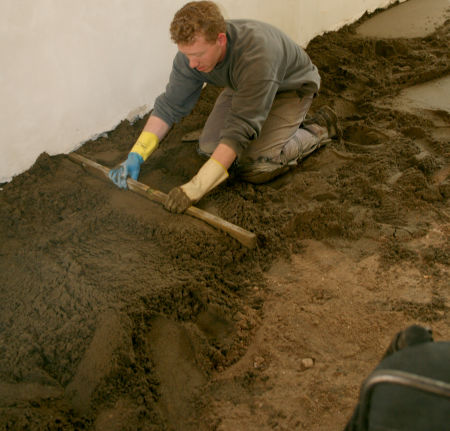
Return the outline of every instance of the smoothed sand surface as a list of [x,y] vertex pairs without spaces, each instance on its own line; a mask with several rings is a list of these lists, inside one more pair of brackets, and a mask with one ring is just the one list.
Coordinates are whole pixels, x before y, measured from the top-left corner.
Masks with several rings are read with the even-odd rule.
[[446,77],[408,88],[402,91],[397,102],[401,105],[406,105],[413,108],[419,108],[435,110],[442,110],[450,112],[450,76],[446,76]]
[[450,17],[450,0],[408,0],[408,1],[382,12],[364,23],[357,28],[357,33],[363,36],[369,37],[390,38],[399,38],[403,37],[407,38],[424,37],[430,34]]

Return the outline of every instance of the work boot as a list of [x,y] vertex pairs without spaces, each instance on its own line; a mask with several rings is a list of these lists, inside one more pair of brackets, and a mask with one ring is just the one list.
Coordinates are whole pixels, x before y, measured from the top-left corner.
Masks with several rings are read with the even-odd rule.
[[327,131],[327,139],[337,138],[341,138],[341,130],[339,124],[338,118],[335,112],[328,106],[324,105],[310,118],[305,120],[302,125],[305,129],[309,129],[308,125],[309,126],[317,125],[326,129]]
[[240,179],[253,184],[259,184],[266,183],[283,174],[290,170],[291,167],[296,165],[296,163],[292,162],[288,164],[277,163],[269,161],[259,160],[240,165],[236,167],[235,173]]

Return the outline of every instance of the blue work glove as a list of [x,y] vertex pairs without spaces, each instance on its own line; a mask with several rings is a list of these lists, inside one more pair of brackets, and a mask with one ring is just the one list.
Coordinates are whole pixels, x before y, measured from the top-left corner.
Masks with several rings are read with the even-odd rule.
[[129,152],[127,160],[120,164],[121,165],[117,168],[109,170],[109,178],[119,187],[123,189],[128,189],[127,182],[127,178],[129,175],[132,179],[137,180],[140,172],[140,167],[144,160],[140,154],[133,152]]

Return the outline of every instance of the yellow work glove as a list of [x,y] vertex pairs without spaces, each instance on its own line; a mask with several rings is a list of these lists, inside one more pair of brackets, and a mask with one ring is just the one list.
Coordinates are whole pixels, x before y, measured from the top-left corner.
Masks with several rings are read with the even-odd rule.
[[155,151],[159,143],[159,139],[157,135],[151,132],[143,131],[132,148],[130,152],[133,152],[141,155],[144,161]]
[[172,212],[179,213],[183,212],[194,203],[198,202],[204,195],[224,181],[228,176],[228,172],[222,164],[211,157],[201,168],[191,181],[179,187],[172,189],[169,193],[164,204],[166,209]]

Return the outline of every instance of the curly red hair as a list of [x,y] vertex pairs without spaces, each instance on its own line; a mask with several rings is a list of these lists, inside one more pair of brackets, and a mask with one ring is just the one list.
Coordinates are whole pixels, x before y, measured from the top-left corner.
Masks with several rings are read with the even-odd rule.
[[170,28],[171,39],[177,44],[181,44],[188,45],[194,43],[195,39],[199,34],[203,35],[207,42],[216,42],[219,33],[226,33],[226,22],[217,5],[211,1],[193,1],[184,5],[175,15],[172,21]]

